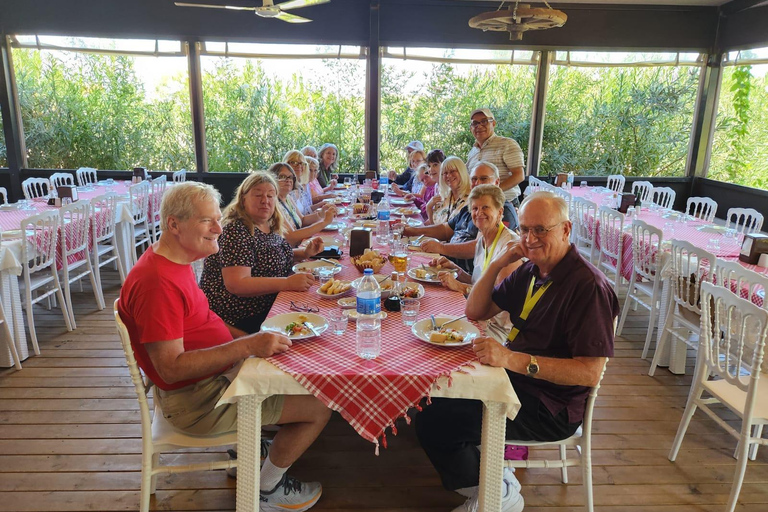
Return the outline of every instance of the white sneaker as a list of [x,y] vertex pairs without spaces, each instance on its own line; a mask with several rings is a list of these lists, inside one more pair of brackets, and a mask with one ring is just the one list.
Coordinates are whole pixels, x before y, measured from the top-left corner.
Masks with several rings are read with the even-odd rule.
[[[260,467],[263,466],[264,462],[269,454],[269,450],[271,449],[272,439],[268,439],[262,438],[260,445]],[[232,478],[237,478],[237,467],[233,467],[226,470],[227,475]],[[230,460],[237,460],[237,451],[233,449],[229,449],[227,452],[229,456]]]
[[[514,475],[514,469],[510,468],[504,468],[503,472],[502,491],[502,512],[521,512],[524,508],[524,500],[521,494],[521,485]],[[479,506],[477,493],[467,499],[465,503],[454,509],[452,512],[478,512]]]
[[277,512],[281,511],[302,512],[307,510],[313,506],[319,499],[322,493],[322,485],[318,482],[301,482],[290,476],[284,474],[282,478],[275,488],[270,491],[260,491],[260,504],[259,508],[260,512]]

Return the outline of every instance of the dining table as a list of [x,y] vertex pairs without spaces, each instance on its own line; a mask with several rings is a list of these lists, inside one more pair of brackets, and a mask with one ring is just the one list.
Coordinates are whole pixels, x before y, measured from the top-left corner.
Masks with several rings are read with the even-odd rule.
[[[61,206],[49,205],[47,196],[0,206],[0,296],[8,322],[8,326],[16,346],[19,357],[22,361],[29,357],[18,278],[23,273],[22,256],[22,244],[28,243],[28,250],[34,250],[33,246],[20,231],[20,224],[26,218],[47,211],[58,210]],[[133,264],[131,259],[133,239],[133,209],[130,204],[129,191],[131,181],[105,180],[83,187],[77,187],[78,200],[89,200],[97,196],[109,193],[118,195],[117,210],[115,216],[117,245],[127,274]],[[3,343],[0,347],[0,367],[12,367],[13,362],[10,350]],[[61,268],[61,251],[57,248],[57,268]],[[70,258],[81,259],[86,255],[71,255]],[[0,331],[0,336],[6,335]]]
[[[662,208],[652,203],[645,203],[625,218],[624,227],[621,234],[622,248],[620,267],[620,274],[627,281],[632,278],[633,262],[633,238],[631,228],[632,220],[638,219],[662,231],[664,241],[659,251],[662,282],[661,298],[658,318],[657,346],[663,332],[672,292],[669,278],[670,264],[668,241],[674,239],[685,241],[712,254],[723,261],[735,261],[745,268],[768,277],[768,268],[746,263],[738,259],[744,235],[732,230],[728,230],[725,225],[693,217],[671,209]],[[673,343],[667,344],[661,356],[661,366],[668,366],[669,371],[675,374],[685,374],[687,345],[676,338]],[[567,191],[574,197],[580,197],[596,203],[598,207],[611,204],[614,194],[603,187],[574,187]],[[596,247],[599,251],[602,242],[599,227],[599,220],[590,216],[585,221],[597,230],[595,240]],[[763,299],[758,295],[753,295],[751,300],[759,306],[763,307]],[[619,236],[610,236],[612,243],[618,244]]]
[[[388,311],[381,321],[381,353],[373,359],[362,359],[356,352],[356,323],[350,318],[345,334],[334,334],[330,328],[316,336],[294,341],[289,351],[269,358],[250,358],[245,361],[219,403],[238,403],[238,471],[236,511],[257,511],[259,500],[259,472],[262,400],[273,395],[313,395],[347,421],[360,436],[372,443],[371,457],[377,455],[397,433],[398,428],[407,428],[414,410],[429,406],[434,397],[476,399],[484,403],[482,434],[479,502],[481,511],[496,512],[501,510],[501,488],[506,418],[513,419],[521,406],[504,369],[479,364],[470,344],[439,346],[417,337],[410,326],[404,325],[400,312]],[[318,283],[306,292],[282,292],[278,294],[265,323],[283,314],[298,310],[309,310],[321,316],[338,307],[339,297],[326,298],[320,295]],[[420,318],[427,318],[432,314],[453,319],[464,314],[465,302],[463,295],[443,287],[438,283],[423,282],[424,294],[420,299]],[[320,234],[328,242],[347,239],[343,233],[361,222],[345,212],[343,208],[332,227],[339,231],[326,231]],[[341,267],[335,278],[349,282],[363,275],[346,254],[337,261]],[[417,251],[409,252],[409,269],[429,263],[435,255]],[[374,243],[372,247],[384,256],[390,251],[390,245]],[[386,274],[393,270],[389,262],[379,271]],[[346,296],[354,298],[354,288]],[[483,325],[475,324],[481,333]]]

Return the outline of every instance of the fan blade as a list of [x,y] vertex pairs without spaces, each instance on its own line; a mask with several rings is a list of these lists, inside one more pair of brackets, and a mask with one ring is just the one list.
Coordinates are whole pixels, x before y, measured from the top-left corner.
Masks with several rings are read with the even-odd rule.
[[256,9],[253,7],[247,7],[224,5],[204,4],[192,3],[178,2],[174,2],[174,5],[182,7],[190,7],[213,8],[233,10],[238,10],[253,11]]
[[284,12],[281,12],[280,14],[274,17],[276,18],[289,23],[305,23],[310,22],[313,20],[299,16]]
[[290,0],[276,5],[282,10],[287,10],[305,7],[310,6],[318,5],[330,2],[330,0]]

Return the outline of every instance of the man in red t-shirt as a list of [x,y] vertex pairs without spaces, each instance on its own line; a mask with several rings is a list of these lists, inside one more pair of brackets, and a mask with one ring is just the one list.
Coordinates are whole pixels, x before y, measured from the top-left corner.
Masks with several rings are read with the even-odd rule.
[[[219,192],[208,184],[185,182],[168,189],[160,206],[162,237],[144,253],[127,277],[122,289],[118,306],[119,313],[128,330],[138,363],[156,387],[155,397],[166,419],[178,429],[195,434],[210,434],[237,430],[237,405],[214,407],[230,383],[225,372],[249,356],[267,357],[290,350],[291,341],[283,335],[272,333],[258,333],[234,339],[227,325],[209,307],[207,299],[197,284],[191,263],[218,251],[218,238],[222,231]],[[302,483],[287,475],[286,471],[313,442],[328,422],[331,411],[312,395],[302,396],[273,396],[263,402],[262,423],[284,425],[275,436],[261,472],[261,510],[306,510],[316,503],[323,490],[318,482]]]

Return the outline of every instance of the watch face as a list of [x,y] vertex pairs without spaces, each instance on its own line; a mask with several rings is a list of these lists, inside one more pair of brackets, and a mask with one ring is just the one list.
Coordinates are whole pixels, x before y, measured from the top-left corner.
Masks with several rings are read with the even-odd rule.
[[538,364],[534,363],[529,363],[527,370],[529,375],[534,375],[538,373],[539,369],[539,368]]

